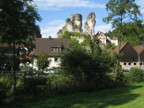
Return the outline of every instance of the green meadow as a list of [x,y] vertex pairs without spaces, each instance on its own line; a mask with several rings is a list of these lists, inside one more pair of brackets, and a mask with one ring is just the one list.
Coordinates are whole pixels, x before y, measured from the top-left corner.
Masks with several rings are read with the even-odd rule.
[[[112,89],[101,90],[93,92],[80,93],[68,95],[63,96],[59,96],[47,99],[38,100],[28,101],[17,102],[16,107],[17,108],[144,108],[144,83],[138,83],[134,84]],[[13,106],[11,105],[6,105],[1,108],[10,108]]]

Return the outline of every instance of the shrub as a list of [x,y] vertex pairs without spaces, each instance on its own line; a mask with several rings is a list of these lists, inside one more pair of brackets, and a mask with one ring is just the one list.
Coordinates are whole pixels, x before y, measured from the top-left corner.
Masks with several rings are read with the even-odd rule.
[[22,82],[21,84],[23,85],[19,86],[19,90],[21,90],[21,92],[28,96],[38,96],[42,94],[43,92],[44,94],[44,88],[47,82],[47,78],[45,77],[40,76],[42,77],[33,77],[29,76],[31,77],[26,77]]
[[144,81],[144,71],[141,69],[136,68],[132,68],[130,71],[130,73],[128,77],[129,82],[140,82]]
[[68,18],[66,19],[66,23],[68,23],[72,21],[70,20],[72,19]]
[[57,75],[51,75],[49,76],[48,77],[48,85],[51,89],[51,91],[55,94],[64,94],[71,93],[77,90],[78,88],[78,82],[77,84],[75,78],[71,76],[59,75],[55,76]]
[[2,75],[4,76],[0,76],[0,103],[6,101],[4,100],[8,99],[12,98],[12,77],[9,75]]

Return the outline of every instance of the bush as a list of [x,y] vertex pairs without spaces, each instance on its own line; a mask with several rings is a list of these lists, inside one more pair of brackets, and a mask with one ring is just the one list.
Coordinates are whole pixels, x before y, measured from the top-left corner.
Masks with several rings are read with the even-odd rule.
[[44,88],[47,86],[45,86],[47,82],[47,78],[45,77],[40,76],[42,77],[33,77],[29,76],[31,77],[26,77],[26,78],[20,81],[20,85],[18,86],[19,94],[22,95],[23,94],[27,96],[39,96],[43,94],[44,92],[45,94]]
[[2,75],[4,76],[0,76],[0,103],[5,101],[6,100],[10,100],[8,99],[12,98],[12,77],[9,75]]
[[71,76],[59,75],[58,76],[54,75],[50,75],[49,77],[48,75],[48,85],[51,89],[52,93],[57,94],[64,94],[71,93],[77,90],[78,88],[78,84],[75,79],[75,78]]
[[129,82],[140,82],[144,81],[144,71],[141,69],[136,68],[132,68],[130,71],[130,73],[128,77]]
[[112,80],[107,76],[103,77],[103,79],[94,79],[93,81],[87,82],[87,80],[86,79],[78,80],[73,76],[71,75],[67,76],[69,75],[60,75],[56,76],[54,75],[50,75],[52,76],[48,76],[48,85],[51,89],[49,90],[53,93],[52,94],[56,95],[59,94],[67,94],[77,92],[82,92],[98,90],[98,89],[113,88],[116,86],[115,82]]

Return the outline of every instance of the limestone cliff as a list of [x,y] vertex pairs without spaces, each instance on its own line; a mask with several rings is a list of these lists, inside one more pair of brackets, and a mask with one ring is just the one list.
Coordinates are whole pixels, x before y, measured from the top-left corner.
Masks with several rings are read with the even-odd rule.
[[94,28],[96,23],[96,19],[95,21],[96,16],[94,12],[93,12],[89,13],[89,15],[87,17],[85,24],[85,34],[90,35],[88,36],[93,37],[95,34]]
[[85,34],[89,36],[90,36],[91,40],[95,34],[94,28],[96,23],[96,19],[95,21],[96,16],[94,12],[92,12],[88,14],[85,24],[85,31],[83,32],[82,27],[82,15],[80,14],[75,14],[71,16],[72,17],[66,19],[66,23],[64,27],[58,31],[57,35],[59,36],[57,37],[61,37],[66,31],[71,32],[77,32],[83,34],[83,33]]
[[80,14],[75,14],[73,15],[69,18],[66,19],[66,24],[63,28],[59,30],[57,34],[58,36],[62,35],[65,31],[73,32],[77,32],[82,33],[82,15]]

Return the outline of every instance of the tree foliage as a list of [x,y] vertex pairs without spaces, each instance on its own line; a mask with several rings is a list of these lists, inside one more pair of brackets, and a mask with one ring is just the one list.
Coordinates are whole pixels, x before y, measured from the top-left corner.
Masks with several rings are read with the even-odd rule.
[[12,47],[13,45],[13,86],[14,98],[15,100],[16,92],[16,68],[20,66],[17,65],[16,67],[16,64],[19,64],[17,60],[15,59],[19,57],[16,57],[16,45],[25,45],[25,47],[29,48],[33,43],[34,38],[36,37],[37,33],[39,33],[39,28],[36,24],[36,21],[40,21],[41,19],[39,15],[36,10],[36,9],[32,4],[32,0],[0,0],[0,42],[10,44]]
[[81,37],[82,35],[82,34],[78,32],[74,32],[64,31],[64,33],[59,37],[62,38],[71,38],[72,36],[75,37],[73,36],[77,37]]
[[[40,26],[36,25],[36,21],[40,21],[41,19],[39,15],[36,10],[36,7],[32,4],[33,0],[0,0],[0,43],[8,44],[11,46],[13,46],[14,57],[13,58],[18,60],[19,52],[17,52],[16,51],[16,45],[23,45],[29,49],[30,50],[32,50],[34,47],[34,40],[37,35],[40,36],[40,32],[39,27]],[[19,61],[15,62],[15,59],[13,64],[14,69],[19,69]],[[18,55],[16,58],[15,55]],[[17,50],[18,51],[19,51],[19,49]],[[16,65],[18,66],[15,66]]]
[[135,21],[139,20],[139,19],[141,15],[139,8],[139,7],[135,2],[135,0],[109,0],[107,4],[106,5],[106,10],[109,12],[107,17],[106,17],[102,20],[107,23],[112,22],[112,25],[114,28],[120,25],[121,25],[121,28],[123,23],[132,20],[130,21]]
[[119,37],[118,38],[122,40],[120,41],[125,41],[130,43],[131,45],[135,46],[141,44],[143,44],[144,32],[143,34],[144,29],[144,25],[141,20],[136,21],[138,22],[133,22],[123,23],[123,27],[124,29],[122,33],[122,34],[119,32],[121,28],[119,25],[116,29],[112,30],[114,31],[109,31],[107,34],[107,35]]
[[96,47],[95,48],[93,52],[94,53],[88,51],[83,47],[81,45],[77,44],[72,47],[72,46],[65,52],[63,57],[62,58],[61,66],[63,71],[67,74],[69,75],[73,75],[76,79],[80,80],[84,79],[88,82],[90,82],[96,80],[98,81],[99,80],[103,79],[104,75],[105,77],[105,72],[108,71],[107,64],[108,66],[108,61],[106,60],[104,56],[102,57],[101,55],[105,55],[98,51]]
[[8,100],[9,98],[9,101],[12,96],[12,77],[9,75],[0,75],[0,103],[4,102],[5,100],[6,102],[6,98]]
[[144,80],[144,70],[137,68],[132,68],[130,71],[129,78],[130,82],[143,82]]
[[17,43],[22,43],[28,47],[32,45],[33,44],[32,42],[36,36],[36,35],[40,34],[38,25],[36,25],[36,21],[40,21],[41,19],[39,15],[36,10],[35,6],[33,5],[32,4],[33,0],[0,0],[0,31],[0,36],[1,42],[6,43],[13,43],[15,41]]
[[40,55],[37,60],[38,69],[40,70],[44,70],[47,66],[48,68],[48,65],[50,61],[48,59],[48,55],[44,53]]

